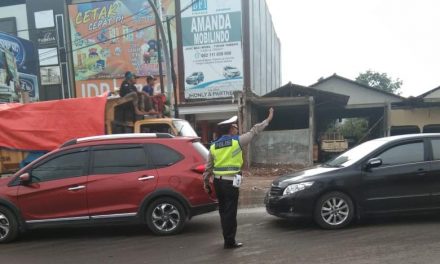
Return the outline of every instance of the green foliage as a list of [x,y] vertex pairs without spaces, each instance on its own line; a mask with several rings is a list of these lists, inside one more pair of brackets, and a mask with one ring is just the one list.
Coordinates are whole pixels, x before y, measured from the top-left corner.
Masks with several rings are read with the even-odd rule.
[[344,119],[342,123],[338,126],[340,131],[344,137],[345,138],[351,138],[356,140],[357,141],[361,139],[364,136],[368,129],[368,123],[367,119],[363,118],[352,118],[348,119]]
[[356,82],[358,82],[369,86],[378,89],[388,92],[396,94],[400,94],[400,88],[403,83],[403,81],[398,78],[394,80],[389,76],[385,73],[374,72],[374,71],[369,70],[364,73],[360,73],[358,77],[356,78]]
[[342,134],[345,139],[352,139],[356,142],[358,142],[365,134],[368,130],[368,120],[364,118],[351,118],[347,119],[343,119],[341,123],[335,122],[330,123],[327,127],[326,133],[329,134],[338,133]]

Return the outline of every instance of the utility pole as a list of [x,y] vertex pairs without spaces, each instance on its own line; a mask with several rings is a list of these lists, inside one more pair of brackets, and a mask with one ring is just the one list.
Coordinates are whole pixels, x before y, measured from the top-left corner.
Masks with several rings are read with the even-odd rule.
[[[154,0],[148,0],[149,3],[156,17],[156,19],[161,23],[158,23],[160,35],[162,40],[164,40],[162,44],[164,45],[163,52],[164,50],[164,55],[165,59],[167,87],[166,86],[167,93],[170,98],[173,94],[172,87],[172,79],[170,56],[168,46],[166,39],[166,37],[162,23],[161,17],[156,6],[153,1]],[[175,101],[173,107],[175,107],[176,102]]]
[[[158,58],[159,73],[159,77],[160,83],[161,93],[164,94],[164,82],[163,77],[162,58],[162,40],[159,35],[159,26],[161,23],[161,19],[162,15],[160,11],[160,18],[157,18],[156,16],[156,34]],[[158,2],[157,0],[156,0],[155,1],[156,6]],[[159,5],[159,9],[160,7],[162,5]]]
[[178,109],[177,104],[177,80],[174,65],[173,45],[171,33],[170,20],[171,20],[170,17],[167,17],[166,22],[167,22],[167,26],[170,54],[171,65],[172,77],[173,86],[174,98],[174,103],[175,101],[174,108],[174,117],[179,117]]

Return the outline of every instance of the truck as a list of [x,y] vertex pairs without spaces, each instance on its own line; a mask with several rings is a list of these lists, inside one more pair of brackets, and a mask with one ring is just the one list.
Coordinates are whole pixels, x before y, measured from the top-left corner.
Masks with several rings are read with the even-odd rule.
[[[197,137],[196,133],[188,121],[182,119],[167,117],[159,118],[147,115],[139,116],[134,114],[133,102],[137,97],[128,95],[124,97],[114,96],[103,96],[95,98],[83,98],[56,100],[47,102],[31,103],[25,105],[9,104],[0,104],[0,153],[0,175],[13,173],[34,159],[53,149],[70,139],[88,136],[107,134],[134,133],[167,133],[177,136]],[[102,108],[104,114],[98,113],[88,116],[87,113]]]

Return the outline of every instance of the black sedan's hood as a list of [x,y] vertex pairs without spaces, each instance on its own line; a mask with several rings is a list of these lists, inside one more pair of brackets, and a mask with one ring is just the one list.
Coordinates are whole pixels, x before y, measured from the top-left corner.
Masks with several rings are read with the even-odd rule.
[[276,186],[284,187],[290,184],[300,182],[304,182],[321,176],[330,172],[332,172],[340,169],[341,168],[333,167],[328,167],[319,166],[307,169],[283,176],[275,180],[274,179],[273,185]]

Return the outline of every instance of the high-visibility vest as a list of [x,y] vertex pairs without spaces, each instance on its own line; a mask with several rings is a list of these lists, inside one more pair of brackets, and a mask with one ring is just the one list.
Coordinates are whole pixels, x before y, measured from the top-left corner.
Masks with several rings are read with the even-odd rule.
[[228,136],[223,136],[211,144],[210,148],[210,152],[214,159],[214,166],[213,173],[216,175],[225,175],[236,174],[240,172],[243,164],[242,150],[239,141],[239,136]]

